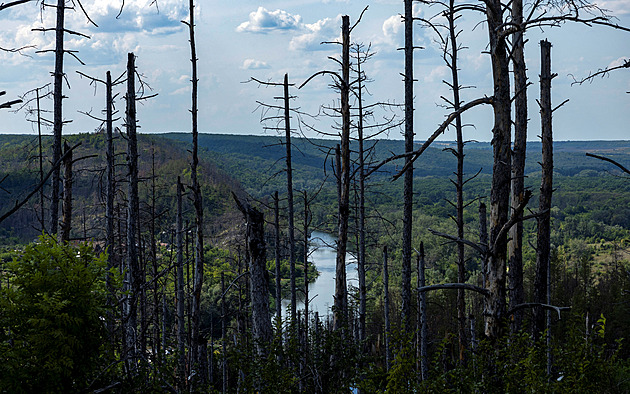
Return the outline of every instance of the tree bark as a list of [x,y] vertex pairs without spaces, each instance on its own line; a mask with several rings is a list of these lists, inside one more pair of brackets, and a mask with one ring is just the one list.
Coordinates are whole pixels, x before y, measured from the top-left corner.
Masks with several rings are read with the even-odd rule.
[[295,268],[296,259],[295,252],[295,236],[294,213],[293,183],[292,178],[292,152],[291,139],[289,93],[288,75],[284,74],[283,91],[285,134],[286,162],[287,178],[287,193],[288,215],[289,258],[290,270],[291,306],[291,320],[293,324],[296,315],[297,301],[296,273]]
[[126,287],[127,295],[125,312],[126,326],[126,340],[127,360],[130,365],[130,370],[135,372],[137,365],[136,343],[137,327],[137,298],[140,289],[137,244],[137,225],[139,217],[138,177],[136,121],[135,71],[135,55],[129,52],[127,66],[126,124],[128,142],[127,151],[128,174],[127,238]]
[[342,130],[340,149],[341,159],[341,170],[339,174],[340,182],[340,189],[336,267],[335,290],[333,321],[334,330],[338,330],[348,325],[347,305],[346,258],[349,219],[350,149],[349,144],[350,140],[349,73],[349,56],[350,34],[349,17],[345,14],[342,18],[342,63],[341,100]]
[[72,153],[67,143],[64,143],[64,153],[68,152],[63,162],[64,170],[62,214],[63,218],[61,228],[61,235],[60,239],[63,244],[69,242],[72,223],[72,193],[73,175],[72,170],[73,158]]
[[[107,262],[107,268],[108,268],[106,280],[108,293],[107,305],[112,308],[114,291],[110,272],[115,265],[114,210],[114,196],[115,192],[114,165],[113,130],[113,109],[112,86],[111,73],[107,70],[106,77],[106,156],[107,161],[106,198],[106,249],[108,253]],[[107,320],[108,334],[113,343],[114,327],[113,314],[108,309],[108,316]]]
[[[55,63],[53,93],[53,155],[52,162],[57,163],[61,157],[61,153],[63,118],[62,106],[63,94],[63,80],[64,74],[63,67],[64,45],[64,38],[65,0],[57,0],[56,13],[55,44]],[[56,235],[58,228],[59,196],[60,176],[60,169],[58,166],[53,172],[52,179],[50,221],[49,230],[51,234]]]
[[[198,90],[197,63],[195,39],[194,4],[194,0],[189,0],[189,39],[191,52],[192,92],[191,102],[192,130],[192,155],[191,176],[193,196],[193,203],[195,211],[195,227],[196,231],[195,256],[195,268],[193,289],[192,310],[192,331],[191,356],[193,364],[199,368],[202,366],[199,350],[202,341],[201,332],[201,292],[203,284],[204,270],[204,262],[203,207],[202,196],[198,178],[198,123],[197,119],[198,111]],[[199,379],[203,383],[208,372],[204,370],[198,370],[195,380]]]
[[[515,105],[514,134],[514,145],[512,159],[512,185],[511,204],[513,209],[523,201],[524,193],[524,178],[526,153],[528,113],[527,108],[527,77],[524,53],[524,34],[523,30],[517,30],[513,36],[512,54],[514,75]],[[520,220],[510,229],[509,256],[508,268],[509,276],[509,300],[510,309],[514,306],[524,302],[522,249],[523,224]],[[513,24],[520,25],[523,21],[523,0],[514,0],[511,11]],[[523,313],[519,310],[514,316],[510,326],[512,334],[516,332],[522,328]]]
[[[534,303],[547,303],[547,277],[550,255],[550,212],[553,189],[553,147],[552,124],[551,91],[551,81],[554,76],[551,72],[551,45],[547,40],[540,41],[541,49],[540,100],[542,151],[542,174],[539,203],[539,209],[540,215],[538,219],[536,263],[536,274],[534,284]],[[533,312],[534,330],[534,337],[539,338],[545,328],[545,315],[542,308],[535,308]]]
[[176,230],[177,259],[176,278],[176,297],[177,303],[176,307],[177,319],[177,338],[178,360],[177,374],[178,378],[178,388],[181,393],[186,389],[186,358],[185,345],[186,337],[184,312],[185,314],[184,291],[183,258],[183,232],[184,232],[182,215],[183,217],[182,201],[183,187],[180,176],[178,177],[177,184],[177,207]]
[[[428,379],[428,369],[429,363],[428,358],[427,347],[428,335],[426,309],[427,309],[425,292],[418,291],[419,303],[420,325],[420,336],[419,347],[421,379],[424,380]],[[426,286],[425,273],[425,258],[424,245],[421,241],[420,248],[419,265],[418,269],[419,281],[419,288]]]
[[486,12],[488,27],[494,91],[493,101],[494,119],[492,146],[493,144],[493,171],[490,198],[490,243],[494,248],[488,256],[488,289],[491,295],[487,300],[485,309],[485,335],[492,340],[496,339],[501,333],[506,306],[506,280],[507,236],[500,231],[508,220],[511,176],[511,110],[510,87],[508,60],[505,37],[501,35],[503,23],[503,5],[500,0],[487,0],[486,5]]
[[[280,258],[280,235],[279,212],[279,200],[278,191],[276,191],[274,195],[274,206],[275,220],[274,224],[275,232],[275,273],[276,295],[276,317],[278,329],[281,330],[282,325],[282,292]],[[278,334],[282,334],[280,330]]]
[[267,346],[271,342],[272,336],[272,331],[269,308],[269,294],[268,283],[269,279],[266,267],[266,246],[264,238],[264,215],[244,201],[240,201],[235,197],[239,210],[245,215],[246,225],[246,237],[249,254],[249,271],[252,323],[252,330],[256,348],[259,356],[265,357],[269,350]]
[[[405,165],[408,166],[404,176],[403,191],[403,228],[402,251],[402,279],[401,292],[402,304],[401,316],[403,329],[412,330],[411,303],[411,249],[412,227],[413,193],[413,166],[411,162],[411,156],[405,157]],[[414,97],[413,84],[413,21],[413,0],[405,0],[404,4],[405,14],[404,18],[405,24],[405,75],[404,79],[405,89],[405,153],[413,152],[413,142],[414,138],[413,123],[413,114],[414,108],[413,101]]]
[[390,308],[389,289],[389,282],[388,259],[388,251],[387,246],[383,246],[383,283],[384,291],[383,289],[384,299],[384,313],[385,335],[385,343],[386,365],[386,369],[388,373],[391,367],[392,357],[390,346],[390,334],[391,336],[390,327],[389,312]]

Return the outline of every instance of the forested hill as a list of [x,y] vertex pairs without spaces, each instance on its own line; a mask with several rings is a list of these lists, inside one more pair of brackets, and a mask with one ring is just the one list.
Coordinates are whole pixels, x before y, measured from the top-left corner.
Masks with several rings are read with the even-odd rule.
[[[190,183],[190,154],[183,143],[175,144],[161,137],[143,134],[138,139],[141,215],[147,226],[153,209],[157,216],[156,224],[158,232],[163,231],[164,237],[170,237],[169,227],[174,221],[177,176],[181,176],[183,184]],[[70,236],[74,239],[100,239],[99,233],[104,231],[105,213],[105,197],[106,137],[103,133],[69,135],[64,137],[70,147],[79,144],[73,152],[73,178],[73,230]],[[0,216],[31,192],[39,182],[39,150],[38,137],[31,135],[0,135],[0,187]],[[200,171],[205,213],[210,230],[210,236],[221,229],[224,216],[233,214],[236,208],[229,192],[242,193],[240,183],[205,159],[200,162]],[[41,233],[41,221],[40,196],[37,192],[24,207],[0,224],[0,242],[7,243],[31,240]],[[117,214],[124,222],[127,187],[126,140],[119,134],[115,134],[114,139],[116,162]],[[50,164],[52,136],[42,136],[44,174],[49,171]],[[44,189],[44,218],[47,218],[49,188]]]
[[[285,165],[284,161],[286,150],[283,144],[284,138],[276,136],[263,136],[216,134],[199,134],[200,148],[207,153],[206,157],[218,166],[240,180],[248,192],[260,196],[271,194],[277,189],[282,190],[283,176],[278,177]],[[630,141],[562,141],[554,143],[554,170],[558,175],[589,177],[607,174],[618,174],[617,169],[608,163],[585,156],[587,152],[604,155],[623,163],[630,154]],[[331,164],[334,157],[334,148],[338,141],[327,139],[292,138],[293,151],[292,158],[294,169],[294,185],[297,190],[313,187],[313,182],[321,181],[326,175],[331,176]],[[456,159],[447,148],[455,148],[455,142],[438,142],[433,144],[416,162],[414,174],[416,178],[437,177],[451,177],[456,167]],[[470,142],[466,144],[465,171],[471,175],[481,170],[481,174],[492,174],[492,145],[488,142]],[[404,140],[376,140],[365,143],[368,148],[374,146],[370,156],[370,163],[375,164],[395,154],[404,153]],[[528,142],[526,174],[532,176],[540,172],[541,142]],[[392,174],[400,167],[400,161],[383,166],[382,171],[375,173],[375,177],[383,179]],[[190,144],[190,136],[186,133],[168,133],[161,136]],[[423,142],[416,142],[416,150]],[[351,148],[357,149],[356,141]]]

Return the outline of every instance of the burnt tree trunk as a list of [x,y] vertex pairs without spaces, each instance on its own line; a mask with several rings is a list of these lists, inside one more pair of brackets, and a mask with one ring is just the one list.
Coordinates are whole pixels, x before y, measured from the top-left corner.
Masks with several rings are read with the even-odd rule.
[[[191,79],[192,87],[191,107],[192,125],[192,154],[191,177],[193,196],[193,203],[195,211],[195,226],[196,232],[194,282],[193,286],[192,309],[192,326],[191,357],[193,365],[199,368],[202,364],[199,355],[199,348],[201,345],[201,292],[203,284],[204,269],[203,246],[204,241],[203,230],[203,207],[201,189],[198,180],[198,123],[197,119],[198,111],[198,90],[197,63],[195,39],[194,7],[194,0],[189,0],[189,22],[187,23],[189,30],[189,38],[191,53],[191,59],[192,75]],[[207,376],[207,372],[203,370],[199,370],[195,379],[204,382]]]
[[280,250],[280,234],[279,211],[279,200],[278,191],[276,191],[274,195],[274,207],[275,219],[274,223],[275,237],[275,246],[274,250],[275,258],[275,264],[276,304],[276,317],[279,334],[281,334],[282,320],[282,292],[281,273]]
[[[52,162],[57,164],[61,157],[62,147],[62,138],[63,116],[62,108],[64,73],[63,69],[64,43],[64,35],[65,29],[64,25],[65,13],[65,0],[57,0],[56,11],[55,46],[55,63],[53,93],[53,153]],[[59,198],[60,174],[60,168],[56,167],[53,172],[52,177],[50,220],[49,230],[51,235],[56,235],[58,228]]]
[[[547,303],[547,288],[549,284],[546,279],[549,268],[550,250],[550,212],[553,189],[553,152],[551,90],[551,81],[554,76],[551,72],[551,45],[547,40],[540,41],[541,49],[540,100],[542,152],[542,174],[539,203],[539,211],[537,237],[536,270],[534,285],[534,303]],[[545,314],[543,308],[534,308],[533,313],[534,329],[533,333],[535,338],[539,338],[545,328]]]
[[289,95],[289,90],[288,75],[284,74],[283,91],[285,134],[286,162],[287,182],[288,225],[289,249],[290,279],[291,303],[291,320],[293,325],[296,314],[297,302],[297,294],[295,264],[296,263],[295,248],[295,236],[294,213],[293,183],[292,176],[292,150],[291,139]]
[[66,153],[63,163],[64,170],[63,191],[63,195],[62,214],[63,218],[61,228],[61,235],[60,239],[63,244],[69,242],[72,223],[72,193],[73,175],[72,170],[73,158],[72,151],[69,151],[70,148],[67,143],[64,143],[64,153]]
[[501,230],[508,220],[510,196],[511,172],[511,108],[509,67],[505,37],[503,33],[503,3],[499,0],[487,0],[486,5],[486,12],[488,27],[493,79],[493,104],[494,120],[492,144],[493,148],[493,171],[490,198],[490,228],[489,241],[492,248],[488,256],[488,288],[490,295],[487,299],[485,309],[485,335],[492,340],[496,339],[501,333],[506,310],[506,287],[507,235]]
[[[463,196],[464,180],[464,151],[463,128],[461,116],[457,115],[455,119],[455,124],[457,143],[457,149],[453,152],[457,159],[457,168],[455,185],[456,189],[456,215],[457,235],[459,239],[464,239],[464,200]],[[451,71],[453,98],[452,106],[454,111],[459,111],[461,106],[458,61],[458,51],[457,34],[455,22],[457,17],[456,14],[454,0],[450,0],[448,12],[446,16],[448,23],[451,49],[449,67]],[[467,346],[466,329],[466,316],[465,293],[463,289],[458,289],[457,298],[458,335],[459,347],[459,356],[460,362],[464,362],[465,351]],[[458,283],[466,283],[465,254],[464,243],[460,242],[457,244],[458,256]]]
[[346,269],[346,257],[348,237],[349,214],[350,174],[350,118],[349,95],[350,90],[349,79],[349,57],[350,35],[349,17],[345,14],[342,18],[342,81],[340,81],[341,97],[342,130],[340,147],[341,165],[339,176],[340,193],[338,219],[338,232],[337,247],[335,288],[333,326],[336,331],[348,325]]
[[[428,373],[429,363],[427,349],[428,336],[427,319],[427,312],[426,292],[422,292],[418,291],[420,323],[419,326],[420,333],[419,350],[419,354],[421,378],[423,381],[428,379]],[[421,242],[419,260],[418,264],[419,288],[426,286],[425,273],[425,254],[423,241]]]
[[235,197],[239,210],[244,214],[246,222],[246,240],[249,252],[249,272],[253,338],[259,355],[265,357],[269,351],[268,346],[272,339],[272,331],[269,307],[269,292],[268,283],[269,279],[266,267],[266,246],[264,238],[264,217],[262,213],[244,201],[240,201]]
[[186,339],[185,324],[185,312],[183,262],[183,216],[182,201],[183,187],[180,176],[178,177],[177,184],[177,207],[176,230],[177,259],[176,264],[176,293],[177,333],[178,365],[177,367],[178,387],[180,392],[184,391],[186,386],[186,360],[185,343]]
[[135,66],[135,55],[129,52],[127,66],[126,124],[128,142],[127,151],[128,174],[127,238],[126,279],[125,277],[127,295],[125,311],[126,331],[126,349],[127,359],[133,372],[136,368],[137,364],[136,344],[137,328],[137,298],[140,290],[137,242],[137,226],[139,219],[138,174],[138,162],[136,124]]
[[385,345],[386,367],[387,372],[389,372],[391,365],[392,359],[392,355],[390,347],[390,339],[391,331],[389,315],[390,306],[389,291],[389,282],[388,259],[388,251],[387,246],[383,246],[383,280],[384,308],[384,319],[385,331],[384,335],[385,339]]
[[[108,293],[107,304],[111,308],[113,305],[113,295],[114,291],[110,272],[115,265],[114,210],[114,200],[115,190],[114,167],[113,128],[113,109],[112,86],[111,73],[107,70],[106,77],[106,158],[107,162],[106,179],[106,248],[108,252],[107,261],[107,275],[106,280]],[[108,310],[107,324],[109,337],[113,341],[114,322],[112,313]]]
[[[524,51],[523,30],[517,30],[513,36],[512,58],[513,62],[515,99],[514,130],[514,145],[512,159],[512,186],[511,205],[514,210],[523,201],[524,193],[524,180],[526,151],[528,114],[527,109],[527,78]],[[510,230],[509,255],[508,269],[509,275],[509,297],[510,309],[517,305],[524,303],[522,243],[523,235],[523,224],[520,219]],[[515,0],[512,4],[512,22],[518,26],[523,23],[523,0]],[[523,311],[516,311],[511,322],[511,332],[516,332],[522,328]]]
[[[411,301],[411,252],[412,224],[413,196],[413,166],[411,162],[411,156],[407,156],[404,163],[408,166],[404,176],[403,191],[403,228],[402,251],[402,279],[401,292],[402,304],[401,317],[404,329],[412,330]],[[413,84],[413,52],[414,48],[413,43],[413,0],[405,0],[404,5],[405,13],[404,17],[405,25],[405,73],[404,77],[405,91],[405,153],[412,152],[413,148],[414,133],[413,128],[413,114],[414,108],[413,101],[414,97]]]
[[365,276],[366,272],[365,267],[366,240],[365,219],[365,161],[363,125],[363,118],[362,83],[363,79],[361,71],[361,62],[359,54],[357,52],[357,63],[358,83],[357,98],[359,115],[357,128],[359,149],[358,153],[359,167],[358,171],[359,179],[359,195],[358,218],[358,242],[357,268],[359,291],[359,311],[358,338],[362,349],[365,345],[366,333],[366,280]]

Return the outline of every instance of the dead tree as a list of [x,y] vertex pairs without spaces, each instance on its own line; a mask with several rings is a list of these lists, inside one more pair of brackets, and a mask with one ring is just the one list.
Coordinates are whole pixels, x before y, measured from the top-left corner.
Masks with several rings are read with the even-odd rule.
[[128,178],[127,233],[127,250],[124,289],[127,293],[125,304],[125,333],[126,337],[125,350],[125,361],[132,372],[137,368],[136,340],[137,334],[137,297],[139,296],[141,284],[139,279],[140,275],[140,268],[138,260],[137,240],[139,217],[138,174],[138,158],[137,141],[135,71],[135,57],[133,53],[128,53],[127,72],[126,115],[125,123],[128,141],[127,150]]
[[278,191],[276,191],[274,195],[274,217],[275,243],[274,247],[275,267],[276,305],[276,319],[279,332],[278,333],[279,337],[281,335],[282,315],[282,294],[281,273],[280,250],[280,234],[279,211],[279,202]]
[[186,358],[185,343],[186,339],[184,314],[185,312],[183,262],[183,234],[184,230],[182,216],[183,216],[182,203],[183,186],[180,177],[178,177],[177,184],[177,207],[176,230],[177,259],[176,266],[176,298],[177,328],[177,348],[178,356],[177,377],[178,381],[177,386],[180,391],[184,391],[186,387]]
[[[551,73],[551,45],[547,40],[540,41],[541,49],[540,100],[542,152],[542,174],[539,203],[541,214],[538,219],[536,258],[536,272],[534,284],[534,303],[549,304],[547,297],[547,289],[549,285],[547,281],[550,258],[550,213],[553,188],[553,147],[552,124],[551,81],[557,75]],[[545,327],[545,317],[542,308],[534,308],[533,313],[534,328],[533,333],[535,338],[539,338]]]
[[[511,203],[512,207],[516,207],[521,203],[524,196],[524,184],[528,118],[527,105],[527,89],[528,85],[524,52],[524,30],[517,30],[512,37],[512,49],[511,53],[514,76],[514,144],[512,158],[512,170]],[[518,221],[512,228],[509,235],[508,251],[509,259],[508,265],[509,281],[509,301],[510,310],[513,306],[524,303],[522,242],[523,236],[523,221]],[[512,22],[519,27],[523,22],[523,0],[516,0],[512,2],[511,13]],[[522,312],[515,312],[510,324],[511,332],[515,333],[522,328]]]
[[342,18],[342,52],[341,61],[336,60],[342,67],[341,75],[336,72],[326,70],[317,72],[308,78],[299,88],[301,88],[318,75],[330,74],[334,79],[334,86],[340,93],[340,108],[336,110],[341,118],[340,158],[337,176],[339,180],[338,185],[339,202],[338,207],[338,227],[334,302],[333,311],[333,330],[340,330],[348,325],[348,308],[346,274],[346,258],[350,209],[349,205],[350,185],[350,107],[349,103],[350,87],[350,30],[349,16],[345,15]]
[[[295,235],[293,179],[292,150],[292,146],[291,139],[292,135],[291,122],[291,112],[298,113],[298,111],[290,108],[290,100],[296,97],[289,94],[289,88],[295,85],[289,83],[288,74],[285,73],[283,83],[277,83],[266,81],[262,81],[251,77],[251,80],[256,82],[260,85],[268,87],[279,86],[283,86],[283,95],[275,98],[282,100],[282,105],[271,105],[261,102],[257,102],[263,109],[261,122],[265,122],[276,121],[277,123],[271,126],[265,126],[265,130],[284,132],[285,141],[280,143],[285,144],[285,152],[287,196],[289,261],[290,277],[291,311],[291,325],[295,324],[296,311],[297,305],[297,293],[295,263],[296,263],[295,244]],[[277,115],[268,115],[268,110],[275,110],[280,113]]]
[[[195,273],[193,289],[192,308],[192,331],[191,354],[192,361],[197,370],[202,364],[199,355],[199,348],[202,344],[201,333],[201,293],[203,284],[204,270],[204,260],[203,255],[204,251],[203,220],[203,206],[201,190],[198,180],[198,102],[197,84],[198,86],[196,48],[195,41],[194,0],[189,0],[189,21],[184,23],[188,26],[191,55],[192,76],[191,80],[192,84],[192,106],[191,110],[192,122],[192,155],[191,176],[193,196],[193,203],[195,211],[195,227],[196,231],[195,256]],[[204,382],[207,375],[204,371],[198,370],[195,380],[199,379]]]
[[[418,295],[419,335],[420,337],[418,343],[418,358],[420,365],[420,376],[422,381],[425,381],[428,377],[428,371],[429,363],[427,349],[428,336],[427,319],[427,305],[425,292],[418,291]],[[425,273],[425,254],[423,241],[421,243],[418,258],[418,289],[422,288],[426,286]]]
[[266,265],[266,244],[264,238],[264,218],[262,213],[251,206],[248,202],[240,200],[234,194],[233,196],[239,210],[243,213],[246,221],[246,240],[249,253],[249,273],[253,336],[258,355],[264,357],[268,354],[268,346],[272,339],[272,331],[269,307],[269,301],[268,297],[269,293],[268,284],[269,280]]
[[[65,33],[86,38],[90,38],[81,33],[66,29],[65,26],[65,11],[70,7],[66,7],[65,0],[57,0],[56,6],[43,3],[43,6],[48,6],[56,9],[56,26],[53,28],[45,28],[33,29],[37,31],[47,32],[45,31],[55,30],[55,48],[50,50],[45,50],[37,51],[38,53],[55,52],[55,61],[53,91],[54,108],[53,113],[53,162],[57,162],[62,154],[62,128],[64,123],[62,109],[64,73],[63,69],[64,61],[63,57],[66,52],[83,64],[76,55],[76,51],[68,50],[64,49],[64,37]],[[52,182],[50,220],[50,234],[56,234],[58,229],[59,203],[60,170],[58,169],[53,172]],[[81,1],[77,0],[77,2],[89,22],[96,26],[96,25],[85,12]]]
[[383,246],[383,281],[384,311],[384,317],[385,331],[384,335],[385,339],[385,353],[386,369],[389,373],[392,361],[392,356],[390,346],[390,340],[391,332],[389,314],[390,309],[389,292],[389,282],[388,259],[388,251],[387,246]]
[[[403,189],[403,223],[402,246],[402,276],[401,293],[402,303],[401,318],[404,329],[411,330],[412,325],[411,304],[411,248],[413,204],[413,164],[410,156],[406,156]],[[413,85],[414,81],[413,68],[413,53],[414,49],[413,38],[413,0],[404,0],[405,44],[404,50],[405,56],[405,69],[404,73],[405,95],[405,153],[413,152],[414,131],[413,127],[414,95]]]
[[70,238],[70,233],[72,225],[72,196],[73,174],[72,166],[73,160],[72,151],[69,150],[69,146],[66,141],[64,144],[64,153],[69,153],[65,155],[64,164],[63,196],[62,213],[63,218],[61,226],[61,235],[60,240],[63,244],[69,242]]

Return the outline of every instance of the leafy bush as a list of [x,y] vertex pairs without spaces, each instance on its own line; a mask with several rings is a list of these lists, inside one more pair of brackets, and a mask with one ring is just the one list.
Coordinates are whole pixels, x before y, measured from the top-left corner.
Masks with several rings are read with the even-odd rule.
[[99,355],[106,334],[104,322],[106,300],[105,281],[106,255],[96,255],[90,244],[82,244],[77,247],[57,244],[56,240],[48,236],[41,236],[38,244],[27,245],[21,256],[6,265],[0,297],[0,392],[76,392],[87,388],[96,368]]

